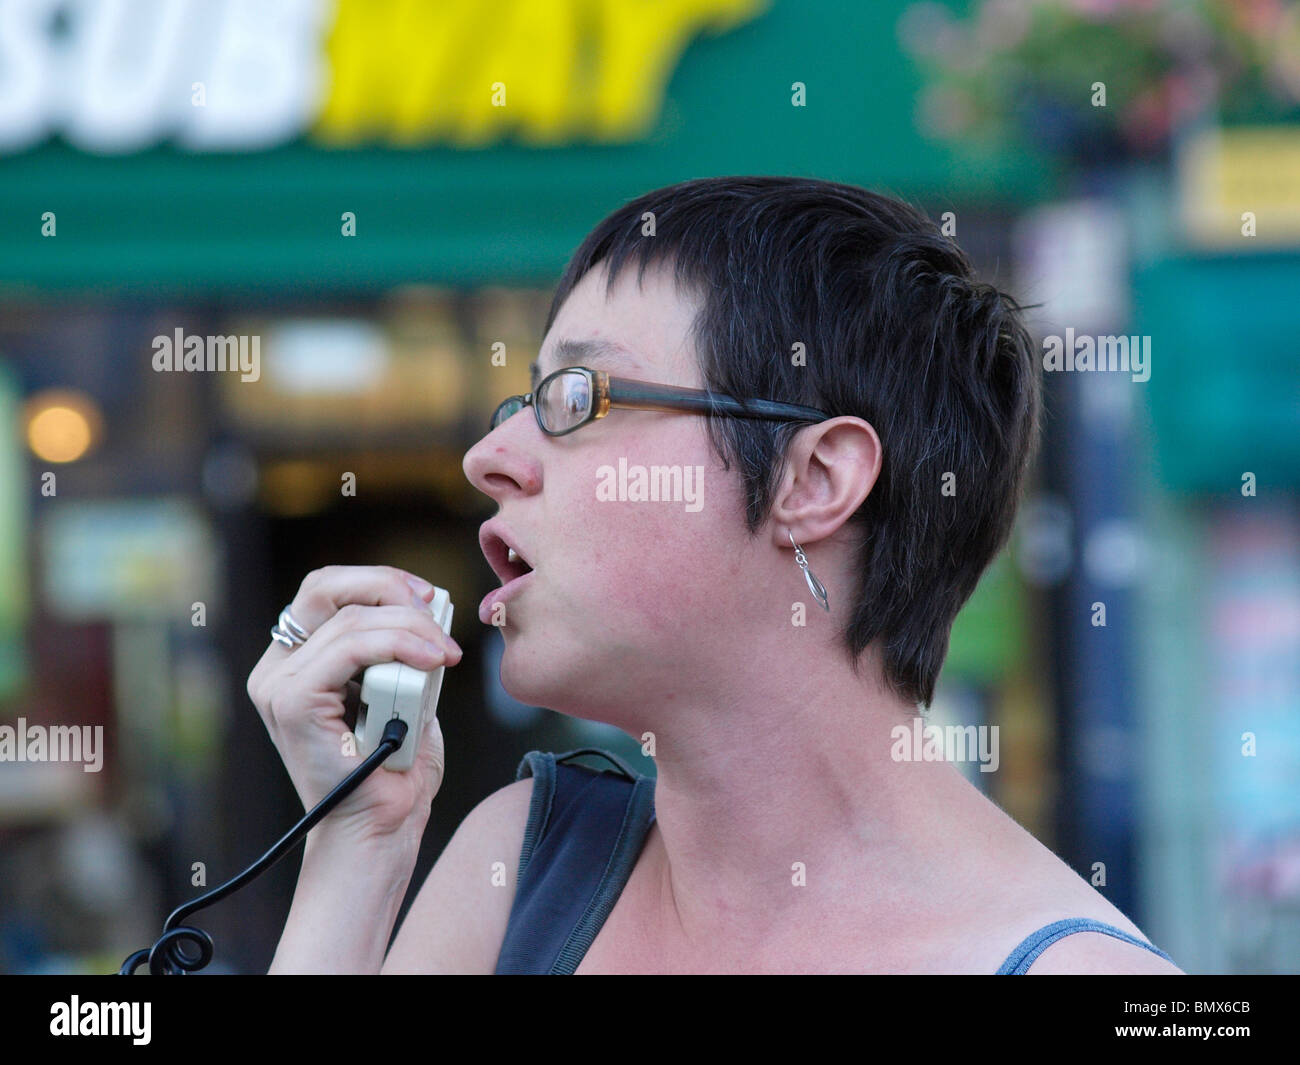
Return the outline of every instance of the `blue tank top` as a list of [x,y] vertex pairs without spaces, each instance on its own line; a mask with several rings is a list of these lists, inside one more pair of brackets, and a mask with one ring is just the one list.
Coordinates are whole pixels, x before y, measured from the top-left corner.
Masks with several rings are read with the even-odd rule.
[[[519,864],[516,894],[496,968],[496,974],[572,974],[596,936],[632,872],[654,818],[654,779],[637,773],[611,753],[594,748],[583,748],[560,755],[536,751],[528,752],[518,768],[516,780],[533,777],[534,784]],[[1081,932],[1101,932],[1149,950],[1171,961],[1168,954],[1116,927],[1092,919],[1074,918],[1047,924],[1022,940],[997,971],[998,975],[1024,974],[1045,949],[1061,938]],[[565,763],[581,755],[601,756],[616,767],[616,771]]]

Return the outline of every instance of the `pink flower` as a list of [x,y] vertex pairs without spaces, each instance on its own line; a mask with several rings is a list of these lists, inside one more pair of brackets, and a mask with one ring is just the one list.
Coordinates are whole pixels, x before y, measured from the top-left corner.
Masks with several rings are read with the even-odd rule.
[[1170,133],[1170,120],[1169,107],[1163,92],[1157,87],[1142,92],[1122,115],[1121,123],[1127,142],[1140,152],[1149,152],[1159,147]]
[[1234,0],[1226,5],[1229,11],[1235,18],[1239,26],[1248,33],[1260,38],[1268,37],[1284,14],[1284,9],[1281,0]]

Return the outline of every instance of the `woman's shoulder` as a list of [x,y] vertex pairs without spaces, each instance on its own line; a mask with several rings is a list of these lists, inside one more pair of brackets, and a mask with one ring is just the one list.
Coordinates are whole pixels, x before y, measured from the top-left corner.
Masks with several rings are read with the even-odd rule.
[[518,780],[487,795],[466,815],[425,879],[381,967],[384,973],[491,973],[494,969],[517,890],[516,868],[531,804],[532,782]]
[[1017,825],[1023,836],[1015,847],[1001,857],[1002,868],[994,878],[995,889],[986,896],[977,924],[987,930],[988,957],[1003,956],[1002,968],[1011,963],[1028,961],[1028,974],[1071,973],[1176,973],[1182,970],[1141,943],[1159,947],[1124,913],[1034,835]]

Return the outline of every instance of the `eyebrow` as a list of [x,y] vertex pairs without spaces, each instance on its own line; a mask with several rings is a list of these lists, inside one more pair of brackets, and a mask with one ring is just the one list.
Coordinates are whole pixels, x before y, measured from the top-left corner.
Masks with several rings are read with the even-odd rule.
[[[567,366],[609,363],[626,366],[636,360],[630,351],[617,342],[604,339],[579,340],[573,339],[562,339],[554,345],[556,369]],[[530,363],[530,389],[534,391],[542,376],[539,360]]]

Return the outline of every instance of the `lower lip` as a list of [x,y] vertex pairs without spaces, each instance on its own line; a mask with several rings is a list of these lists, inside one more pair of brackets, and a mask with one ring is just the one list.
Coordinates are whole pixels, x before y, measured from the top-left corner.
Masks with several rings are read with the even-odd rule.
[[503,602],[510,596],[516,593],[519,588],[533,576],[536,571],[534,570],[512,580],[506,584],[489,592],[481,602],[478,613],[480,621],[485,624],[491,624],[491,611],[496,603]]

